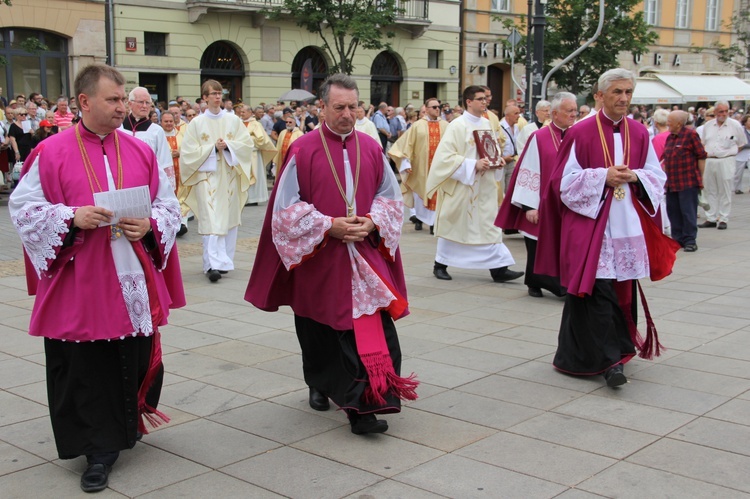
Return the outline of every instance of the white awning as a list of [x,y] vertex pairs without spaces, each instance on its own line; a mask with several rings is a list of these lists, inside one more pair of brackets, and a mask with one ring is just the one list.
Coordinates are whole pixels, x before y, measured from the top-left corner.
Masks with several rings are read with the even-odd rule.
[[682,95],[667,85],[658,80],[654,79],[638,78],[637,82],[631,102],[633,104],[681,104],[686,102]]
[[683,96],[684,102],[713,101],[721,100],[734,101],[741,101],[750,100],[750,85],[733,76],[695,75],[670,75],[654,74],[657,78]]

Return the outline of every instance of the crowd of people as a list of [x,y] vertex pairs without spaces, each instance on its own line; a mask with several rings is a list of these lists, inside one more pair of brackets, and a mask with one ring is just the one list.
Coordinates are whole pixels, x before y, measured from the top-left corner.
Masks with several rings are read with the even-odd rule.
[[[251,106],[231,101],[217,80],[206,80],[194,104],[181,97],[157,104],[143,87],[124,92],[125,78],[114,68],[97,64],[83,68],[75,79],[75,97],[50,102],[38,93],[0,104],[11,121],[0,120],[8,166],[23,162],[20,180],[9,201],[10,216],[24,244],[29,292],[37,295],[28,333],[44,338],[50,415],[59,458],[87,457],[80,485],[86,493],[105,489],[120,451],[132,448],[148,429],[170,419],[158,409],[163,377],[159,327],[167,323],[169,310],[186,305],[177,242],[195,216],[203,248],[203,272],[212,284],[233,270],[238,229],[246,205],[268,204],[245,300],[268,312],[288,305],[293,311],[310,408],[325,412],[332,401],[344,412],[355,435],[387,432],[389,423],[376,415],[400,412],[402,400],[415,400],[418,380],[401,374],[401,352],[395,321],[410,313],[399,244],[405,217],[420,232],[426,224],[437,239],[432,275],[440,281],[453,280],[448,267],[486,270],[492,282],[504,283],[524,277],[529,296],[542,299],[544,290],[564,299],[554,368],[569,375],[602,375],[607,386],[617,388],[628,382],[623,366],[636,355],[652,359],[661,347],[638,279],[660,280],[670,274],[678,250],[696,251],[697,227],[726,229],[733,195],[741,193],[742,172],[750,155],[750,119],[723,101],[697,110],[630,108],[636,81],[632,72],[617,68],[602,74],[593,90],[595,107],[578,106],[575,95],[562,91],[539,103],[527,120],[515,99],[506,101],[500,114],[491,110],[492,89],[473,85],[464,89],[458,107],[431,97],[420,106],[365,105],[354,79],[341,73],[328,77],[314,102]],[[510,269],[516,263],[502,237],[521,233],[526,247],[526,272]],[[120,217],[108,202],[125,202],[138,216]],[[705,223],[696,224],[701,188],[707,198]],[[639,297],[646,317],[645,335],[637,327]]]

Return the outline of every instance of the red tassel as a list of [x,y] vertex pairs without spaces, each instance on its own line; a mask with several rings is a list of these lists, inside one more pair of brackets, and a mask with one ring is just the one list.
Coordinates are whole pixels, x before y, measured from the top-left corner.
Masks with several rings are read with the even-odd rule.
[[370,354],[362,356],[362,360],[368,374],[368,384],[363,395],[365,403],[372,405],[385,405],[386,401],[384,397],[389,392],[402,400],[417,400],[416,388],[419,384],[414,373],[407,377],[402,377],[396,374],[394,370],[389,356],[380,354]]
[[657,331],[648,307],[646,300],[645,295],[639,282],[638,283],[638,287],[647,325],[646,336],[645,340],[639,348],[639,357],[650,360],[661,355],[661,351],[665,348],[660,344]]

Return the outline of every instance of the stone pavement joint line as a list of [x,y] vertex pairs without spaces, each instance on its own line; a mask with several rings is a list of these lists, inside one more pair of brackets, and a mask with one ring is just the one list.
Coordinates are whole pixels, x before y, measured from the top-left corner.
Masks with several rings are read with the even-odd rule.
[[[656,361],[633,360],[624,367],[630,383],[618,390],[606,388],[601,378],[577,378],[561,375],[551,367],[563,301],[554,297],[530,298],[522,281],[494,285],[487,272],[452,269],[453,281],[437,281],[432,275],[436,239],[406,223],[401,243],[412,314],[397,323],[404,355],[403,372],[416,372],[421,382],[418,401],[406,404],[401,414],[386,416],[391,429],[385,434],[363,438],[351,434],[341,411],[316,412],[309,408],[291,310],[263,313],[243,301],[266,206],[246,207],[239,233],[235,269],[214,285],[201,273],[201,239],[193,222],[187,235],[178,241],[188,306],[171,314],[169,326],[163,329],[165,376],[161,407],[173,421],[147,435],[134,449],[123,452],[101,497],[175,498],[180,497],[434,498],[439,497],[545,498],[560,497],[750,497],[750,260],[750,196],[737,196],[728,231],[700,229],[697,253],[680,253],[674,274],[659,283],[643,282],[666,353]],[[0,498],[35,498],[84,497],[77,484],[86,460],[58,460],[47,412],[43,342],[26,334],[33,298],[26,295],[21,246],[9,220],[7,202],[0,202]],[[515,235],[505,240],[522,270],[526,261],[523,240]]]

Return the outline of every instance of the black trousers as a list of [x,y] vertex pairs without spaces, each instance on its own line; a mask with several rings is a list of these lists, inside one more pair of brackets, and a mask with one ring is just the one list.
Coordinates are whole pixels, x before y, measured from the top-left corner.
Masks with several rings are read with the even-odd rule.
[[[79,456],[115,452],[135,446],[138,420],[137,393],[148,369],[153,341],[153,337],[136,336],[114,341],[75,342],[45,339],[47,382],[50,415],[59,457],[63,459],[71,459]],[[163,369],[156,378],[146,398],[151,407],[157,408],[163,380]]]
[[632,308],[626,312],[621,309],[615,289],[615,280],[597,279],[591,295],[582,298],[567,293],[558,338],[558,347],[553,363],[556,368],[569,374],[586,375],[598,374],[619,363],[635,355],[635,348],[630,335],[626,320],[625,313],[631,314],[634,324],[637,318],[636,285],[632,281]]
[[[394,413],[400,411],[400,400],[390,393],[385,395],[386,403],[380,406],[366,404],[361,398],[368,384],[367,372],[358,355],[353,330],[338,331],[326,325],[295,314],[295,326],[302,353],[304,378],[307,385],[318,389],[330,398],[338,406],[361,414],[370,413]],[[380,312],[386,341],[396,374],[400,375],[401,361],[401,350],[393,321],[387,313]]]
[[559,297],[565,296],[566,292],[565,288],[561,286],[559,278],[534,273],[535,258],[537,245],[537,240],[524,236],[524,240],[527,252],[527,259],[524,284],[529,287],[533,287],[545,289]]

